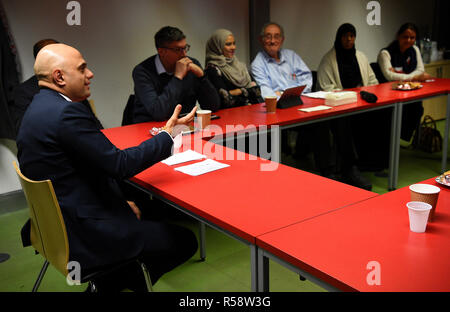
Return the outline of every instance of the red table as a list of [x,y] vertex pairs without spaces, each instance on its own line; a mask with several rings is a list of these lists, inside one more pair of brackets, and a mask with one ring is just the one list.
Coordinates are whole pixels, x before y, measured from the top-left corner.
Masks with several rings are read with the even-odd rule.
[[[447,155],[449,134],[450,108],[450,98],[449,94],[450,88],[450,79],[441,79],[435,78],[428,82],[424,82],[422,88],[415,90],[407,91],[391,90],[387,90],[383,93],[388,97],[396,98],[397,103],[394,107],[393,115],[393,119],[391,131],[391,140],[389,168],[389,190],[393,190],[397,188],[398,176],[400,145],[400,138],[402,119],[402,111],[403,105],[438,96],[447,96],[446,123],[444,134],[443,153],[442,151],[441,174],[447,169]],[[390,87],[391,83],[386,83],[378,86],[365,87],[364,90],[372,90],[368,88],[375,88],[384,86]]]
[[[227,135],[244,132],[246,131],[227,130],[227,126],[240,125],[249,132],[253,132],[261,127],[272,127],[273,135],[277,137],[277,141],[272,142],[273,151],[272,160],[279,161],[281,157],[281,130],[289,128],[351,115],[386,108],[393,107],[392,113],[389,181],[388,189],[392,190],[397,188],[400,145],[400,137],[403,105],[416,101],[438,96],[448,95],[450,88],[450,79],[440,79],[436,78],[431,82],[425,82],[421,89],[409,91],[392,90],[392,82],[371,86],[349,89],[358,92],[358,102],[339,106],[327,110],[307,113],[297,110],[301,108],[306,108],[324,104],[324,100],[302,96],[303,105],[284,109],[279,109],[273,114],[266,114],[264,104],[259,104],[222,110],[215,113],[221,118],[212,122],[215,125],[221,127],[223,133]],[[443,148],[441,172],[445,171],[447,167],[447,155],[450,113],[450,101],[448,97],[447,106],[447,114]],[[376,94],[378,98],[377,103],[368,103],[361,99],[359,93],[363,90]],[[205,138],[211,139],[211,136],[205,134]],[[219,143],[221,138],[212,141]]]
[[[288,267],[327,288],[334,288],[345,291],[450,291],[450,188],[437,184],[433,178],[422,182],[439,186],[441,190],[436,211],[435,220],[427,225],[427,232],[419,234],[410,231],[406,204],[410,199],[409,187],[407,187],[334,211],[258,237],[257,242],[259,249],[260,290],[268,290],[267,257],[277,259]],[[375,273],[379,273],[380,285],[374,284],[377,280]],[[378,266],[370,266],[373,260]]]
[[[191,177],[175,171],[163,164],[158,164],[131,179],[136,185],[166,201],[202,221],[250,245],[252,249],[252,288],[256,289],[257,278],[254,272],[258,266],[255,247],[256,237],[275,230],[325,214],[329,212],[372,197],[376,194],[359,189],[305,172],[277,164],[277,171],[260,171],[263,165],[274,164],[260,158],[250,161],[250,156],[224,147],[217,155],[223,163],[231,164],[231,167],[199,177]],[[376,104],[368,104],[360,99],[355,103],[339,106],[330,110],[313,113],[300,112],[297,107],[281,110],[274,114],[265,114],[263,104],[228,109],[217,112],[221,119],[211,121],[226,135],[245,132],[248,128],[252,132],[263,127],[280,125],[284,127],[288,127],[390,106],[394,106],[392,133],[392,146],[399,140],[401,121],[401,103],[416,99],[444,94],[449,90],[450,80],[438,79],[431,85],[426,85],[420,90],[405,92],[390,90],[391,83],[357,89],[376,93],[379,99]],[[103,130],[110,140],[120,148],[133,146],[150,137],[149,129],[154,126],[162,126],[162,123],[147,123]],[[213,156],[216,148],[214,143],[190,137],[204,155]],[[391,148],[391,159],[395,159],[391,165],[391,177],[397,174],[395,160],[398,164],[398,149]],[[304,107],[323,104],[323,100],[319,100],[303,97]],[[225,154],[235,155],[234,160],[221,160]],[[215,133],[205,133],[202,137],[206,139],[212,139]],[[226,126],[242,125],[241,131]],[[448,117],[447,119],[446,139],[448,134]],[[207,146],[207,152],[200,149]],[[239,156],[246,160],[236,160]]]
[[[231,165],[230,167],[203,175],[194,177],[173,170],[174,167],[185,165],[190,163],[170,167],[160,162],[130,179],[135,183],[184,207],[207,219],[212,219],[222,227],[252,242],[256,236],[273,230],[377,195],[377,194],[303,171],[256,157],[252,161],[247,154],[205,141],[200,144],[192,144],[192,149],[200,146],[205,149],[197,151],[213,159],[219,157],[218,161]],[[105,129],[104,134],[119,148],[133,146],[150,136],[144,124]],[[274,171],[262,171],[261,167],[273,164]],[[245,234],[239,229],[246,226]],[[326,184],[326,192],[323,191]],[[198,191],[202,191],[201,197]]]
[[[162,199],[199,220],[234,237],[250,246],[252,255],[253,289],[256,290],[257,251],[255,245],[257,236],[328,212],[378,195],[370,192],[293,168],[256,157],[252,161],[249,155],[202,140],[191,142],[193,148],[211,158],[218,157],[220,162],[230,164],[230,167],[203,175],[194,177],[175,171],[174,167],[185,165],[189,163],[171,167],[161,163],[156,164],[132,178],[131,181],[147,192]],[[119,148],[134,146],[150,136],[148,129],[151,124],[140,124],[104,130],[105,135]],[[274,166],[275,171],[262,171],[261,168],[270,164]]]

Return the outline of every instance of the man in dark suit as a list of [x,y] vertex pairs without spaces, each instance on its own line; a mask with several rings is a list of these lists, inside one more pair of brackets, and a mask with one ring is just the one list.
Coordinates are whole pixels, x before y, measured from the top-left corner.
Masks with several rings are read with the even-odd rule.
[[[140,210],[133,204],[128,204],[119,186],[119,181],[133,176],[157,162],[171,155],[173,140],[171,136],[175,125],[190,122],[195,114],[195,107],[185,118],[177,119],[182,106],[177,106],[172,116],[163,128],[163,132],[137,146],[123,150],[116,148],[102,133],[89,107],[82,102],[90,96],[90,81],[93,75],[79,51],[65,44],[52,44],[43,48],[38,54],[34,67],[40,89],[25,113],[17,139],[19,164],[24,175],[33,180],[51,179],[63,214],[69,241],[69,261],[79,261],[82,276],[97,268],[140,256],[148,266],[153,284],[163,274],[189,259],[197,249],[196,237],[191,231],[178,226],[139,219]],[[126,288],[142,290],[145,284],[137,267],[129,265],[109,278],[104,278],[103,286],[109,290],[120,290]]]
[[181,103],[183,107],[182,113],[187,113],[194,107],[197,100],[202,108],[217,111],[220,107],[220,100],[216,90],[212,84],[204,74],[200,64],[196,59],[187,57],[187,53],[190,47],[186,42],[185,36],[178,28],[167,26],[159,30],[155,35],[155,43],[158,53],[145,60],[134,68],[133,74],[135,97],[132,122],[136,123],[150,121],[162,121],[168,119],[176,105]]
[[[17,133],[18,132],[23,116],[25,112],[32,100],[34,95],[39,92],[39,88],[37,79],[34,74],[32,77],[15,87],[13,94],[14,102],[10,109],[10,113]],[[51,39],[43,39],[35,43],[33,47],[33,54],[35,59],[40,50],[47,45],[52,44],[58,43],[58,41]]]

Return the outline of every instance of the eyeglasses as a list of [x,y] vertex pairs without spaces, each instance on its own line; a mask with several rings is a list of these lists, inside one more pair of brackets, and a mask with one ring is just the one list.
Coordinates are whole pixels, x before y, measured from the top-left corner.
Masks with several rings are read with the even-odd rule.
[[273,37],[271,34],[267,34],[263,36],[263,38],[265,41],[269,41],[273,39],[277,41],[280,41],[283,37],[283,36],[279,34],[275,34]]
[[273,39],[277,41],[280,41],[283,37],[283,36],[279,34],[275,34],[273,37],[271,34],[267,34],[263,36],[263,38],[265,41],[269,41]]
[[162,47],[162,48],[171,50],[175,52],[176,53],[180,53],[184,51],[184,52],[188,52],[190,48],[190,45],[188,44],[187,43],[185,47],[169,48],[171,47]]

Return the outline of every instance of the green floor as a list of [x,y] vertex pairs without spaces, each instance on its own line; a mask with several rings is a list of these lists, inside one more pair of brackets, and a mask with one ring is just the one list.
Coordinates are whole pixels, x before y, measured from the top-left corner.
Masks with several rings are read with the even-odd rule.
[[[219,292],[250,291],[250,251],[247,246],[208,227],[206,231],[207,247],[207,257],[205,262],[200,262],[198,253],[191,259],[181,266],[163,276],[153,288],[158,292],[172,292],[185,291],[194,292],[215,291]],[[28,217],[28,210],[25,200],[21,194],[14,194],[9,196],[0,196],[0,253],[6,253],[10,255],[10,259],[0,264],[0,292],[9,291],[14,292],[31,291],[35,280],[43,263],[43,258],[39,255],[35,255],[32,247],[22,248],[20,237],[20,228]],[[400,166],[398,188],[438,175],[441,167],[441,153],[431,154],[402,148],[400,156]],[[308,281],[300,281],[297,275],[270,260],[270,283],[271,291],[324,291],[320,287]],[[77,292],[85,290],[86,285],[76,286],[70,286],[66,284],[65,277],[50,266],[40,286],[40,291],[52,291]],[[373,182],[373,191],[381,194],[387,192],[387,178],[376,177],[371,173],[363,173]],[[197,233],[197,222],[183,221],[183,223]],[[285,164],[295,165],[295,161],[289,157],[282,159]],[[444,122],[440,121],[438,127],[443,135]],[[402,142],[402,146],[406,146],[407,142]]]

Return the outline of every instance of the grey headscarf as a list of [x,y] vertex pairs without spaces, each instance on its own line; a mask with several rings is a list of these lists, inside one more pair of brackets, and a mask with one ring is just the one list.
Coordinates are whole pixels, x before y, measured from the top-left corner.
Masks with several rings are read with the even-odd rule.
[[228,80],[239,88],[243,87],[246,88],[250,87],[251,81],[246,65],[241,62],[234,56],[231,58],[226,58],[223,54],[223,49],[225,45],[225,42],[229,35],[233,35],[230,31],[225,29],[217,29],[206,43],[206,53],[205,66],[212,64],[218,67],[223,74]]

